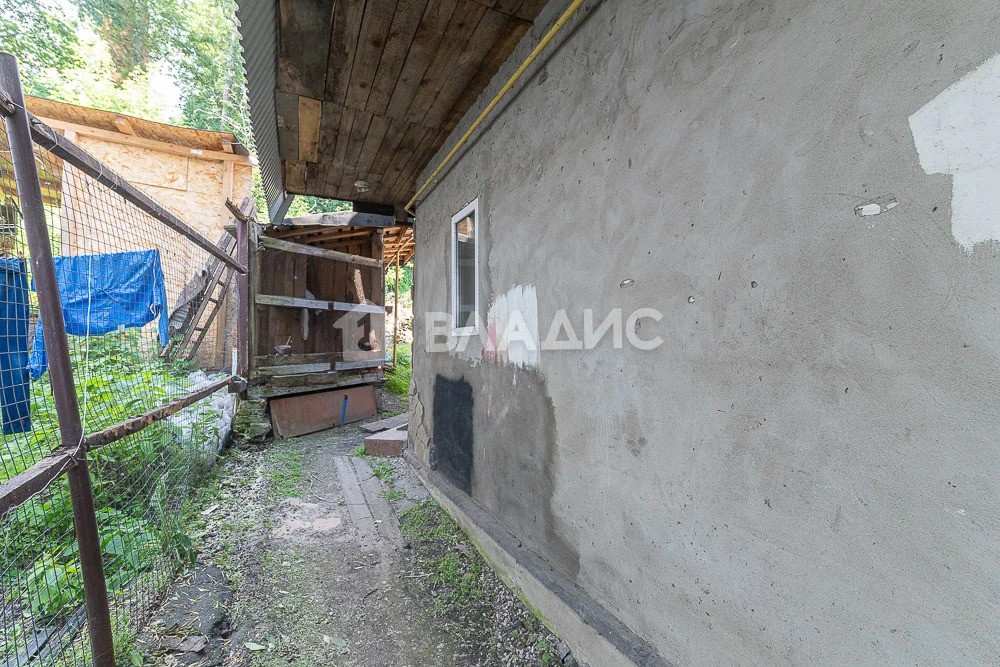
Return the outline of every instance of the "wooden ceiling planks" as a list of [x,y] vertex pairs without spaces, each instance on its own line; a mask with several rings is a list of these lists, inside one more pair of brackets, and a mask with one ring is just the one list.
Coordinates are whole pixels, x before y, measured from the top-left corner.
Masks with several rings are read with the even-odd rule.
[[[279,0],[278,88],[275,93],[279,146],[288,192],[384,204],[403,204],[414,193],[416,178],[521,39],[546,2],[536,0]],[[369,181],[371,188],[363,193],[354,186],[357,180]]]

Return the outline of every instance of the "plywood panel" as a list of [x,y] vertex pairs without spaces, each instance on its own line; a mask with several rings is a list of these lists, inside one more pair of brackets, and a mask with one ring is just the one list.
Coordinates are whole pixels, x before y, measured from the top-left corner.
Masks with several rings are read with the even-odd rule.
[[273,399],[270,404],[273,425],[277,433],[282,437],[293,437],[323,430],[342,424],[351,423],[374,416],[376,412],[374,387],[370,385]]

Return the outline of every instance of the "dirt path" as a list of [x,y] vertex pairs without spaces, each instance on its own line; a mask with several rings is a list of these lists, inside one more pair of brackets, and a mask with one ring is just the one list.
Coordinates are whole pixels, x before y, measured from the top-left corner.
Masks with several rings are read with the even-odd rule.
[[[156,664],[287,665],[514,665],[575,664],[568,652],[500,582],[450,520],[441,512],[405,461],[356,456],[365,433],[356,425],[270,444],[264,452],[232,452],[207,490],[202,531],[203,551],[196,569],[180,582],[146,636],[145,652]],[[187,638],[186,648],[201,646],[203,634],[208,643],[197,652],[169,648]],[[228,586],[202,586],[218,579],[223,572]]]

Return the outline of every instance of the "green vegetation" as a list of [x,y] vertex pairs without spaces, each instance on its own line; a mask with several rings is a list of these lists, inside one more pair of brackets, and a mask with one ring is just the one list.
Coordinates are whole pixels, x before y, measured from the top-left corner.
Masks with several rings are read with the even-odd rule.
[[411,344],[407,343],[397,345],[397,362],[395,367],[385,372],[386,383],[384,388],[393,393],[405,396],[409,395],[409,390],[411,374]]
[[480,579],[485,564],[456,523],[431,499],[403,511],[399,514],[400,524],[404,536],[413,543],[426,545],[428,556],[421,559],[421,566],[428,572],[430,584],[438,591],[435,606],[437,612],[442,615],[483,597]]
[[[164,420],[122,440],[90,452],[91,475],[107,584],[115,608],[116,629],[124,633],[127,624],[116,603],[159,588],[173,574],[179,564],[193,560],[194,549],[184,521],[189,484],[212,459],[202,453],[201,443],[218,438],[215,413],[202,404],[187,410],[192,421],[183,428]],[[4,518],[4,547],[0,552],[0,587],[5,605],[17,610],[13,627],[7,625],[0,647],[7,656],[23,648],[24,629],[60,624],[81,607],[83,599],[78,550],[73,529],[72,508],[65,477],[61,477],[44,492]],[[183,387],[183,369],[143,355],[140,329],[90,338],[88,352],[78,339],[71,339],[81,406],[89,433],[148,410],[170,399],[165,388],[169,382]],[[46,377],[32,383],[32,433],[5,436],[0,443],[0,468],[6,476],[31,464],[58,444],[58,429]]]
[[373,476],[384,482],[390,486],[393,484],[395,469],[391,462],[388,459],[379,457],[365,456],[366,461],[368,462],[373,471]]
[[269,483],[269,499],[275,501],[290,497],[299,497],[301,493],[300,488],[306,476],[302,467],[302,451],[291,447],[277,447],[268,451],[266,457],[269,464],[266,469],[266,473]]
[[[27,94],[131,115],[150,120],[209,130],[233,132],[245,147],[255,153],[249,114],[247,88],[235,15],[236,0],[34,0],[27,2],[0,0],[0,44],[19,58],[23,86]],[[311,197],[296,197],[287,215],[351,209],[348,202]],[[261,218],[267,216],[259,174],[255,171],[254,192]]]
[[[409,295],[413,285],[413,259],[408,262],[400,266],[400,274],[399,287],[401,300],[403,300],[403,295]],[[385,281],[386,289],[386,303],[390,302],[395,293],[395,269],[391,266],[387,268]]]

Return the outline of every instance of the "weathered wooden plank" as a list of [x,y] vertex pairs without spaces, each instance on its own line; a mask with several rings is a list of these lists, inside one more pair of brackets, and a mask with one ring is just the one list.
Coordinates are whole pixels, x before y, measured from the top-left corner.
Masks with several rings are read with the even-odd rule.
[[283,222],[274,228],[283,231],[288,227],[324,226],[331,227],[372,227],[376,228],[391,227],[395,225],[395,219],[391,216],[350,211],[336,211],[285,218]]
[[44,489],[70,467],[75,464],[68,451],[58,453],[47,456],[28,469],[16,475],[0,485],[0,517],[19,506]]
[[466,87],[441,125],[449,131],[455,128],[462,118],[489,83],[502,65],[508,58],[532,25],[529,21],[520,20],[515,18],[510,20],[505,28],[504,33],[493,46],[470,83]]
[[[356,111],[350,108],[344,108],[341,116],[336,145],[333,157],[334,164],[343,167],[347,166],[345,160],[347,153],[347,149],[350,142]],[[339,187],[339,181],[336,185]]]
[[455,103],[466,89],[494,45],[501,38],[508,23],[511,19],[506,15],[491,9],[487,9],[472,34],[466,46],[455,61],[441,90],[432,102],[425,117],[421,120],[426,126],[441,127]]
[[385,174],[390,162],[394,157],[406,131],[410,125],[404,121],[398,120],[390,119],[388,128],[382,141],[376,153],[375,159],[369,170],[379,181]]
[[333,18],[333,34],[338,37],[332,40],[329,56],[326,83],[326,100],[342,106],[346,100],[358,41],[354,36],[359,35],[366,0],[337,0]]
[[383,264],[382,260],[369,257],[351,255],[284,240],[262,236],[259,241],[262,247],[280,251],[307,255],[366,266],[381,268]]
[[330,44],[333,13],[333,4],[327,0],[279,0],[278,89],[318,99],[324,98]]
[[382,360],[384,356],[381,351],[348,351],[344,352],[327,352],[279,355],[260,355],[255,358],[258,367],[321,363],[331,364],[338,361],[359,361]]
[[382,143],[389,126],[390,120],[383,116],[373,116],[361,149],[357,162],[357,167],[360,172],[370,172],[372,166],[376,157],[378,150]]
[[253,387],[248,390],[249,397],[253,399],[271,398],[325,390],[380,382],[384,379],[381,374],[374,374],[364,377],[354,377],[323,385],[315,385],[276,387],[269,383],[262,386]]
[[380,315],[386,314],[384,306],[368,303],[354,303],[335,301],[328,301],[270,294],[256,294],[254,298],[255,304],[261,306],[273,306],[293,308],[304,308],[316,310],[332,310],[349,313],[364,313]]
[[483,16],[487,12],[487,8],[477,3],[464,1],[459,3],[445,31],[446,37],[439,44],[433,59],[422,78],[405,115],[406,120],[418,123],[422,122],[450,76],[452,68],[462,54],[469,46],[469,41]]
[[284,162],[285,174],[285,182],[286,190],[290,193],[301,194],[305,194],[305,169],[306,163],[294,160],[287,160]]
[[255,304],[260,305],[326,310],[330,309],[333,302],[287,296],[267,294],[256,294],[254,297]]
[[515,16],[520,19],[534,22],[538,15],[548,2],[548,0],[524,0],[515,12]]
[[357,166],[367,133],[372,120],[372,113],[365,111],[356,111],[354,121],[347,146],[343,163],[345,167],[357,170]]
[[340,371],[347,370],[353,370],[383,366],[385,362],[383,358],[376,360],[371,360],[353,361],[349,362],[345,361],[341,362],[336,362],[334,365],[334,370]]
[[286,375],[320,373],[331,370],[331,362],[324,363],[315,363],[293,364],[270,366],[258,366],[256,373],[257,376]]
[[394,119],[404,120],[408,108],[443,39],[447,33],[447,28],[458,4],[458,0],[430,0],[428,3],[409,49],[385,110],[385,114]]
[[300,96],[298,100],[298,160],[316,163],[319,159],[319,144],[322,113],[322,100],[316,99],[304,96]]
[[324,102],[322,106],[322,114],[320,128],[320,137],[318,150],[320,155],[320,159],[329,165],[334,155],[341,121],[341,117],[343,110],[343,106],[329,102]]
[[383,177],[376,193],[379,198],[384,201],[398,201],[387,197],[392,193],[393,186],[406,165],[413,156],[414,151],[420,146],[425,137],[436,131],[416,123],[411,123],[408,128]]
[[306,183],[306,195],[323,196],[328,172],[328,165],[323,162],[308,162],[306,165],[305,179]]
[[374,422],[366,424],[361,426],[362,429],[370,433],[374,433],[391,429],[395,429],[408,423],[408,413],[398,415]]
[[424,138],[420,145],[416,147],[405,163],[401,164],[400,169],[394,180],[386,180],[384,189],[379,192],[380,196],[392,201],[407,201],[415,190],[414,183],[418,174],[434,155],[448,134],[445,130],[431,130]]
[[[365,109],[375,76],[389,33],[397,3],[396,0],[379,0],[366,3],[348,89],[345,106],[361,110]],[[412,0],[403,0],[405,4]]]
[[376,115],[384,114],[417,30],[421,21],[428,0],[405,0],[397,5],[367,101],[366,109]]
[[371,303],[365,303],[357,304],[345,302],[333,302],[332,310],[353,313],[364,313],[376,315],[385,315],[385,310],[384,306]]
[[298,95],[278,90],[275,94],[276,112],[276,120],[278,129],[279,155],[284,160],[298,160],[299,141],[298,136]]

